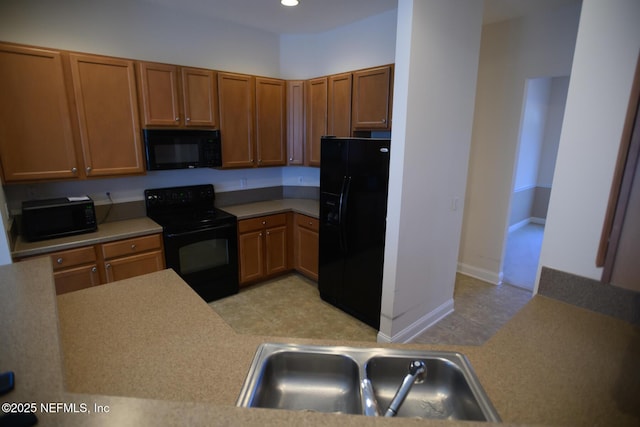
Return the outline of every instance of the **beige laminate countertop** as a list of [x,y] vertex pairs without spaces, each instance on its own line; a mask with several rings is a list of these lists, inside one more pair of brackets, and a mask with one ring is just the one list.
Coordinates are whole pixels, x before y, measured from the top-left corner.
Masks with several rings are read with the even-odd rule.
[[[237,334],[170,269],[55,297],[50,262],[40,258],[0,267],[0,371],[13,370],[16,374],[16,390],[0,398],[0,402],[75,403],[80,412],[84,403],[91,413],[41,413],[38,405],[39,425],[89,426],[202,425],[308,425],[312,426],[415,425],[467,426],[475,423],[406,419],[374,419],[362,416],[326,414],[305,412],[238,408],[234,405],[256,349],[260,343],[271,341],[335,345],[372,346],[368,343],[294,339]],[[637,363],[640,358],[640,329],[624,322],[537,295],[491,339],[481,347],[411,345],[407,348],[462,351],[467,356],[487,393],[506,425],[637,425],[640,420],[640,381]],[[109,413],[94,413],[95,404],[109,407]]]
[[239,220],[251,218],[259,216],[291,211],[317,218],[319,217],[319,201],[310,199],[282,199],[276,200],[257,202],[247,204],[227,206],[220,208],[236,216]]
[[25,241],[20,234],[14,245],[12,256],[15,259],[43,254],[52,252],[97,244],[117,240],[157,233],[162,233],[162,227],[147,217],[143,217],[133,219],[103,223],[98,226],[98,230],[94,232],[59,238],[33,242]]

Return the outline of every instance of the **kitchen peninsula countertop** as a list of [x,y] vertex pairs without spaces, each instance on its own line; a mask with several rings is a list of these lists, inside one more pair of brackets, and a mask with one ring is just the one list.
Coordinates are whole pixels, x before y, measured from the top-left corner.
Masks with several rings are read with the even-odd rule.
[[[310,412],[236,408],[235,402],[258,344],[270,341],[372,347],[370,343],[238,335],[170,269],[55,297],[50,262],[41,258],[0,267],[0,371],[13,370],[16,375],[16,389],[0,398],[1,402],[36,402],[39,425],[89,426],[116,425],[128,426],[161,425],[308,425],[312,426],[417,425],[467,426],[492,424],[410,419],[373,419],[363,416],[326,414]],[[466,355],[505,425],[637,425],[640,415],[637,362],[640,358],[640,329],[628,323],[537,295],[490,340],[480,347],[410,345],[406,348],[460,351]],[[78,413],[43,413],[39,405],[51,402],[74,403]],[[107,408],[109,413],[96,413],[94,409]]]
[[146,216],[139,218],[103,223],[98,226],[98,230],[94,232],[34,242],[27,242],[20,234],[17,238],[11,256],[15,259],[32,256],[63,250],[92,245],[117,240],[157,233],[162,233],[162,227]]

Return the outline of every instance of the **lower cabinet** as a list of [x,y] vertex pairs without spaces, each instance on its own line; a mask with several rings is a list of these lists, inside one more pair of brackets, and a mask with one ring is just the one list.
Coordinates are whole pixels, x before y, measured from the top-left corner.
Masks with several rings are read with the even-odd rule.
[[64,251],[56,252],[49,255],[52,262],[54,273],[54,277],[57,295],[78,290],[97,285],[101,283],[100,276],[98,269],[98,263],[95,246],[89,246]]
[[251,283],[289,271],[291,267],[289,228],[289,222],[290,214],[283,213],[242,220],[238,222],[239,264],[239,280],[241,286]]
[[317,219],[302,214],[292,213],[283,213],[242,220],[238,221],[239,273],[241,286],[261,281],[289,271],[293,269],[314,280],[318,279],[318,237],[319,223]]
[[318,280],[319,233],[319,223],[318,219],[296,213],[294,216],[294,235],[293,239],[294,245],[294,268],[302,274],[316,281]]
[[111,282],[141,275],[164,269],[164,257],[162,249],[162,239],[160,234],[107,243],[101,245],[102,255],[104,260],[105,282]]
[[144,236],[62,251],[49,254],[53,266],[56,294],[61,294],[157,271],[165,268],[162,244],[162,237],[159,233],[154,235]]

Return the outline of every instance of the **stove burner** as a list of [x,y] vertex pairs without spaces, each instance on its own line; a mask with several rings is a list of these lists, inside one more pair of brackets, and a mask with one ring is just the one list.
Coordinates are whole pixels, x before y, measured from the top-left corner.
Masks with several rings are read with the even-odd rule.
[[236,217],[224,211],[214,207],[215,195],[211,184],[182,187],[176,187],[145,190],[145,196],[147,215],[163,227],[166,232],[171,232],[195,230],[236,222]]

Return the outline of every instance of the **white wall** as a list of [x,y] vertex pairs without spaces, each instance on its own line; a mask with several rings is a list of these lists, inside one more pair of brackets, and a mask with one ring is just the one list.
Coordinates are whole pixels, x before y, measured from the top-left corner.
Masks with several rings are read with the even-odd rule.
[[9,240],[7,234],[6,230],[8,230],[10,225],[10,219],[7,212],[6,213],[5,204],[6,203],[5,194],[3,189],[0,185],[0,217],[2,220],[2,232],[0,235],[0,265],[5,265],[11,263],[11,258],[10,249],[8,243]]
[[589,278],[600,279],[602,272],[594,265],[606,209],[636,64],[640,48],[640,3],[636,0],[584,0],[582,9],[562,131],[540,264],[549,267]]
[[500,271],[509,214],[509,202],[513,186],[514,169],[525,83],[528,78],[569,75],[570,71],[579,15],[579,5],[562,7],[553,12],[483,26],[473,131],[459,264],[460,271],[497,284],[500,280]]
[[551,78],[536,78],[527,80],[525,99],[520,130],[520,141],[518,151],[514,191],[535,187],[537,183],[538,173],[545,131],[551,84]]
[[[381,322],[379,341],[405,341],[451,310],[462,215],[462,201],[464,197],[471,132],[482,19],[482,2],[471,0],[452,2],[448,0],[399,0],[394,91],[394,125],[391,147],[389,192]],[[452,205],[456,198],[460,202],[456,211]]]
[[540,163],[537,180],[537,186],[551,188],[552,184],[560,138],[569,82],[569,76],[551,78],[551,83],[544,138],[540,159]]
[[395,61],[395,47],[397,10],[394,9],[324,33],[304,35],[282,35],[281,40],[281,77],[289,79],[305,79],[391,63]]
[[52,1],[30,0],[1,0],[0,5],[0,40],[123,57],[255,74],[276,77],[280,74],[280,38],[275,34],[156,5],[133,0],[60,0]]

